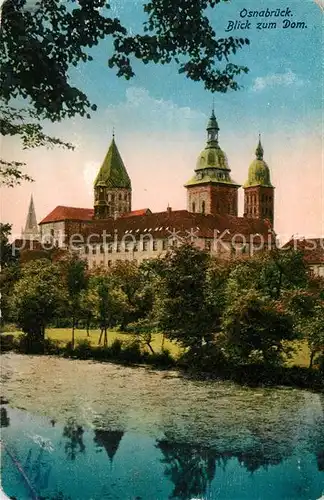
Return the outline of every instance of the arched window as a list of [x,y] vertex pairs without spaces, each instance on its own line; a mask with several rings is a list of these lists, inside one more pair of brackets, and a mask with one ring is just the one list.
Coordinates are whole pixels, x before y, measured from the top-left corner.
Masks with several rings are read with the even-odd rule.
[[202,201],[202,213],[205,214],[205,201]]
[[192,212],[195,212],[196,209],[196,205],[194,201],[192,204]]
[[120,192],[119,196],[119,200],[122,200],[122,194]]

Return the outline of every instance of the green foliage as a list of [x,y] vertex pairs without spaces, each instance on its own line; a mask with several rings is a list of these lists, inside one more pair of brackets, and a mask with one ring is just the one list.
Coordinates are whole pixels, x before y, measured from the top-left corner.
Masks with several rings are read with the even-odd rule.
[[208,305],[206,289],[206,278],[209,261],[207,253],[199,251],[191,245],[183,245],[167,255],[164,262],[164,267],[161,273],[162,282],[159,291],[159,305],[157,310],[158,328],[172,340],[178,341],[183,347],[200,348],[205,338],[209,337],[212,331],[213,322]]
[[79,259],[77,256],[73,255],[68,257],[60,263],[63,269],[63,274],[65,278],[69,301],[68,302],[68,311],[70,312],[72,319],[72,344],[74,347],[74,332],[77,321],[80,317],[82,312],[82,308],[81,299],[85,300],[85,297],[80,295],[87,289],[88,284],[87,265],[85,261]]
[[91,356],[91,344],[89,340],[85,339],[81,340],[78,340],[73,354],[80,359],[89,359]]
[[297,336],[293,328],[293,323],[292,318],[281,306],[277,301],[270,300],[259,293],[252,290],[246,293],[234,296],[229,293],[228,300],[228,304],[224,313],[222,328],[227,344],[227,349],[232,355],[235,360],[240,359],[245,361],[256,360],[262,355],[261,360],[267,364],[277,364],[281,362],[283,354],[289,354],[289,346],[283,342],[293,340]]
[[61,275],[59,267],[45,259],[30,262],[23,267],[21,271],[21,276],[14,286],[12,298],[12,310],[15,311],[17,322],[27,336],[27,340],[31,344],[39,344],[41,347],[44,343],[45,326],[53,319],[55,315],[66,302],[67,298],[66,291],[61,279]]
[[[122,25],[120,20],[109,15],[111,7],[106,0],[89,0],[60,2],[56,0],[32,2],[28,0],[5,0],[1,7],[0,60],[0,86],[3,105],[0,109],[1,118],[0,129],[2,135],[19,135],[24,147],[51,146],[57,145],[72,148],[71,144],[46,135],[39,122],[45,118],[55,122],[64,118],[79,115],[90,118],[90,113],[98,108],[91,103],[83,91],[70,84],[69,68],[94,59],[88,52],[103,39],[110,38],[112,47],[108,59],[108,66],[115,69],[117,76],[128,80],[134,76],[133,64],[136,59],[144,63],[177,64],[179,73],[184,73],[190,80],[203,82],[206,90],[223,92],[239,89],[236,79],[241,73],[247,73],[247,68],[231,63],[229,58],[250,41],[245,38],[217,38],[208,18],[209,10],[217,5],[220,0],[205,0],[201,2],[194,0],[157,0],[143,2],[145,18],[143,29],[136,33]],[[0,161],[1,182],[9,187],[33,179],[20,171],[24,163]],[[15,107],[9,105],[15,98],[19,104]],[[20,109],[23,102],[28,102],[28,107]]]
[[18,256],[16,252],[14,252],[9,240],[10,234],[11,236],[12,225],[7,223],[0,223],[0,258],[1,270],[6,267],[18,261]]
[[229,62],[229,57],[248,42],[247,38],[217,38],[207,16],[208,9],[215,7],[218,1],[206,0],[201,2],[176,0],[157,0],[145,2],[143,6],[146,17],[144,24],[145,34],[131,33],[118,19],[109,16],[110,4],[104,0],[86,0],[64,4],[56,1],[40,1],[30,6],[26,0],[6,0],[2,7],[2,19],[0,63],[2,69],[0,81],[4,102],[17,97],[30,100],[33,107],[40,117],[46,117],[53,121],[79,114],[88,116],[91,109],[95,110],[84,93],[70,84],[68,76],[68,71],[71,65],[76,66],[80,63],[93,60],[88,50],[99,43],[101,39],[112,38],[113,50],[108,62],[109,67],[117,69],[117,75],[129,79],[134,75],[131,58],[140,59],[144,64],[151,62],[165,64],[173,61],[178,64],[180,73],[185,73],[187,77],[195,81],[201,80],[208,90],[224,92],[228,89],[237,89],[236,76],[248,69]]

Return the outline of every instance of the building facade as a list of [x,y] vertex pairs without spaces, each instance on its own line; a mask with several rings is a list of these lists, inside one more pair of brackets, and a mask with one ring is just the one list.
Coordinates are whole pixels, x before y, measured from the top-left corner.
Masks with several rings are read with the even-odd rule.
[[187,210],[173,210],[169,207],[163,212],[153,213],[148,209],[132,211],[132,194],[131,181],[113,136],[112,141],[94,183],[94,209],[58,206],[40,222],[40,238],[48,244],[76,252],[88,262],[90,268],[101,266],[108,267],[118,260],[132,260],[139,263],[144,260],[165,255],[168,250],[188,241],[192,242],[197,246],[223,258],[230,258],[234,255],[252,255],[255,251],[267,248],[274,243],[274,235],[272,226],[274,205],[273,190],[270,180],[269,168],[263,159],[263,151],[260,140],[256,154],[256,160],[251,164],[248,175],[248,180],[244,187],[246,202],[244,216],[238,217],[238,190],[240,185],[233,181],[226,156],[219,146],[219,127],[213,110],[207,125],[207,142],[197,161],[193,176],[185,185],[187,192]]

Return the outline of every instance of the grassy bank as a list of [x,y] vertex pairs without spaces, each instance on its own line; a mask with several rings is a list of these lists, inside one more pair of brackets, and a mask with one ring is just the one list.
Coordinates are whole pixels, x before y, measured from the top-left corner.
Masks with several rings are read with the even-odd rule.
[[[163,348],[169,351],[172,357],[176,359],[183,353],[183,349],[176,343],[163,338],[162,333],[156,333],[152,335],[151,346],[156,353],[160,353]],[[295,352],[287,364],[287,366],[293,366],[308,367],[310,360],[310,353],[306,342],[294,342],[293,345]],[[58,342],[62,345],[65,345],[71,341],[71,328],[50,328],[46,330],[46,338]],[[75,342],[86,340],[88,340],[93,347],[97,347],[100,334],[100,330],[96,329],[91,329],[88,337],[85,329],[75,329]],[[116,339],[128,342],[130,341],[135,337],[131,334],[113,330],[108,332],[108,346],[111,346]],[[17,336],[21,335],[21,331],[14,330],[9,333]],[[148,347],[143,348],[148,351]]]
[[104,362],[110,362],[129,365],[146,365],[162,369],[178,369],[186,376],[201,380],[211,379],[230,380],[240,384],[252,386],[288,386],[323,391],[323,373],[318,369],[310,369],[304,366],[291,366],[267,367],[261,364],[244,364],[236,365],[227,360],[217,350],[213,350],[211,346],[199,355],[174,349],[172,354],[166,347],[169,343],[164,342],[164,346],[162,350],[162,336],[156,335],[153,341],[157,351],[153,353],[131,335],[118,332],[110,332],[108,346],[97,346],[99,332],[92,332],[89,339],[84,331],[79,331],[74,349],[71,347],[70,336],[66,335],[69,330],[54,330],[54,336],[49,330],[44,346],[39,350],[31,352],[27,349],[22,337],[16,332],[6,335],[1,335],[1,342],[2,352],[13,350],[20,353],[54,355],[73,359],[90,360]]

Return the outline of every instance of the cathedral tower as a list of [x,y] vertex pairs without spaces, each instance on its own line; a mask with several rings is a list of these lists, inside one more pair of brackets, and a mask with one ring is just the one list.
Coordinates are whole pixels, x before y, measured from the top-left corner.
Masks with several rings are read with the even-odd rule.
[[94,219],[105,219],[111,217],[115,217],[131,211],[131,197],[132,195],[131,182],[124,164],[119,152],[113,135],[112,141],[108,151],[94,183]]
[[230,172],[226,156],[220,148],[218,141],[218,137],[219,127],[213,110],[209,121],[207,125],[207,143],[205,148],[201,153],[198,158],[195,170],[195,176],[184,185],[187,189],[187,208],[189,212],[197,212],[214,215],[216,214],[237,216],[238,210],[238,188],[241,187],[231,179]]
[[264,154],[260,136],[259,137],[259,142],[255,153],[257,158],[250,165],[248,173],[248,179],[244,185],[244,215],[249,218],[268,219],[273,227],[274,215],[274,188],[271,183],[270,176],[270,170],[263,158]]
[[22,239],[29,240],[38,240],[40,235],[39,232],[36,216],[34,204],[33,200],[33,196],[31,195],[29,207],[27,216],[26,221],[25,228],[22,232]]

